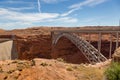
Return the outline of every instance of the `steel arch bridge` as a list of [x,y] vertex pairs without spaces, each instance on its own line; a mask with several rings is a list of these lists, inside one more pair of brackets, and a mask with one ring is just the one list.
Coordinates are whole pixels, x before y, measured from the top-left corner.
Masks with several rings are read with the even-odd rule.
[[52,45],[55,46],[60,38],[64,36],[65,37],[71,41],[72,43],[76,45],[76,46],[83,54],[88,60],[91,64],[94,64],[99,62],[103,62],[107,60],[107,58],[102,55],[99,51],[88,42],[82,38],[73,33],[62,32],[58,32],[56,35],[55,33],[52,41]]

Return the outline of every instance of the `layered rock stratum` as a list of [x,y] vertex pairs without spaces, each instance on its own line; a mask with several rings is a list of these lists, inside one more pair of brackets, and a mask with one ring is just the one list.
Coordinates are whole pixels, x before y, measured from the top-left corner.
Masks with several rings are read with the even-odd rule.
[[[112,27],[108,26],[110,27],[103,26],[105,27],[100,26],[96,27],[76,27],[72,28],[58,27],[36,27],[24,29],[6,30],[4,30],[0,31],[0,38],[9,38],[13,37],[10,35],[16,35],[15,38],[16,47],[18,52],[19,58],[19,59],[24,60],[30,60],[36,58],[43,58],[50,59],[54,58],[50,55],[54,53],[57,57],[58,58],[63,58],[66,62],[73,63],[77,63],[77,64],[81,63],[85,63],[89,62],[87,60],[80,50],[68,39],[64,37],[61,38],[56,45],[56,46],[53,53],[52,48],[52,40],[51,31],[56,30],[118,30],[118,27]],[[102,34],[102,39],[101,52],[104,56],[108,58],[109,57],[110,41],[109,43],[110,39],[109,40],[110,35],[108,34]],[[97,50],[98,42],[98,34],[91,34],[91,43]],[[113,34],[112,51],[113,54],[114,52],[114,51],[116,47],[115,36],[116,38],[115,34]],[[89,35],[86,33],[84,34],[80,34],[76,33],[80,36],[88,41],[89,39]]]

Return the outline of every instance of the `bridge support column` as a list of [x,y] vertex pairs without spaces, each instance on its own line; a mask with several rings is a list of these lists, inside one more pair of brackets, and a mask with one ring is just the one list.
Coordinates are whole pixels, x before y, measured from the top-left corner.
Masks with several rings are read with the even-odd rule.
[[51,58],[55,58],[54,59],[56,58],[55,51],[55,46],[56,45],[52,44],[51,56]]
[[51,58],[54,58],[54,42],[53,44],[54,36],[54,32],[51,32]]
[[101,52],[101,42],[102,36],[100,32],[99,34],[98,38],[99,36],[98,45],[98,51]]
[[55,52],[56,48],[55,49],[56,46],[54,42],[54,40],[56,36],[55,32],[51,32],[51,58],[55,58],[53,59],[57,58],[57,56]]
[[117,39],[116,40],[116,49],[117,49],[119,44],[118,43],[119,37],[119,33],[117,31],[116,35]]
[[89,44],[91,41],[91,34],[89,32]]
[[112,58],[111,51],[112,53],[112,32],[110,35],[110,45],[109,54],[109,58]]
[[51,32],[51,44],[53,45],[54,36],[54,32]]

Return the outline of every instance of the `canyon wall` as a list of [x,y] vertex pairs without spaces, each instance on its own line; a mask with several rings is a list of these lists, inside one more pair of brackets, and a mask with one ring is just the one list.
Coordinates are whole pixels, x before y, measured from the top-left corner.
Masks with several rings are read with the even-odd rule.
[[[19,55],[19,59],[28,59],[30,60],[34,58],[49,58],[47,59],[56,58],[61,58],[65,60],[66,62],[75,63],[87,63],[88,61],[82,53],[71,41],[64,37],[60,38],[60,39],[54,48],[52,48],[52,43],[51,45],[52,40],[51,35],[33,35],[35,36],[30,36],[25,39],[18,39],[17,42],[17,46],[19,47],[17,47]],[[102,40],[101,48],[101,52],[105,57],[109,58],[109,56],[110,42],[107,40]],[[91,44],[97,49],[98,45],[98,41],[95,40],[91,40]],[[116,46],[116,42],[112,42],[112,52],[113,54]],[[53,54],[56,56],[54,57],[50,56]]]
[[[49,59],[56,58],[63,58],[66,62],[73,63],[87,63],[88,61],[78,48],[69,40],[67,38],[63,37],[60,39],[54,48],[52,48],[52,39],[50,31],[53,30],[67,30],[65,29],[74,30],[71,28],[45,28],[41,27],[43,28],[35,28],[23,29],[8,31],[4,31],[0,37],[4,38],[9,37],[13,37],[8,35],[16,35],[14,42],[15,40],[15,42],[19,57],[19,59],[25,59],[30,60],[34,58],[45,58]],[[109,58],[109,52],[110,38],[109,40],[110,35],[108,34],[104,34],[103,33],[102,38],[101,52],[105,57]],[[96,49],[98,46],[98,34],[91,34],[90,44],[91,43]],[[116,36],[112,35],[113,36],[112,49],[112,53],[114,52],[116,45],[115,41],[115,37]],[[86,32],[86,34],[77,34],[80,36],[88,41],[89,41],[89,36]],[[81,30],[86,28],[74,28],[75,29],[79,29]],[[52,57],[53,53],[55,56],[56,57]],[[88,29],[90,30],[92,28],[87,28]],[[96,29],[95,27],[94,29]],[[6,35],[8,36],[5,36]]]

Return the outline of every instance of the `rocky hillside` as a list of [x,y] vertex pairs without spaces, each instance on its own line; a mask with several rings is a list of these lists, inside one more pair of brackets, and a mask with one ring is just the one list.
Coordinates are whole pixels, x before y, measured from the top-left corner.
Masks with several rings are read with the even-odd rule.
[[[49,60],[45,59],[34,59],[30,61],[23,60],[21,61],[22,60],[6,61],[0,61],[0,80],[101,80],[105,77],[103,75],[105,67],[106,66],[110,63],[108,61],[107,64],[105,64],[101,66],[97,66],[97,64],[96,65],[92,66],[91,64],[91,66],[80,64],[79,65],[75,64],[71,64],[65,63],[62,59],[52,60],[54,59]],[[98,65],[102,65],[100,64],[98,64]]]

